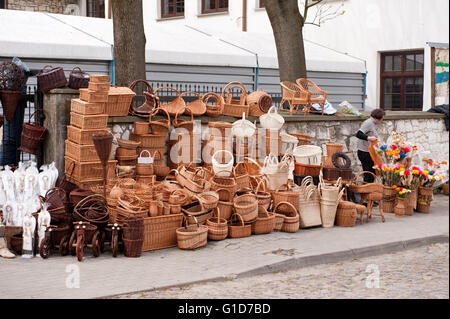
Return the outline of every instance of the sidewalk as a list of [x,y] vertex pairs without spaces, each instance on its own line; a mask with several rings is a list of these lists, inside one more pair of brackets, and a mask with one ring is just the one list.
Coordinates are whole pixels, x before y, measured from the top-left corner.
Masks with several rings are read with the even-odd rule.
[[[270,234],[238,239],[228,239],[217,242],[209,241],[206,247],[193,251],[184,251],[177,248],[173,248],[143,253],[140,258],[127,258],[121,255],[113,259],[109,250],[96,259],[88,249],[82,263],[72,256],[61,257],[56,252],[46,260],[39,257],[28,260],[19,257],[12,260],[0,259],[2,298],[97,298],[176,285],[181,285],[208,280],[222,280],[239,276],[247,276],[354,258],[358,258],[401,250],[435,242],[448,242],[449,230],[449,196],[436,195],[430,214],[416,214],[402,218],[395,218],[393,214],[385,214],[386,222],[382,223],[380,217],[375,216],[369,223],[349,228],[344,227],[301,229],[296,233],[274,232]],[[79,270],[79,288],[67,288],[66,282],[70,283]]]

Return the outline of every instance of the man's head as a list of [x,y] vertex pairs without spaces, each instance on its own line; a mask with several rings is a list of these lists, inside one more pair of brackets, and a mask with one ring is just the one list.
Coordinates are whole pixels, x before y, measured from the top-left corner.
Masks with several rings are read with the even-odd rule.
[[382,122],[380,121],[382,121],[385,114],[385,112],[381,109],[376,109],[371,112],[371,117],[374,118],[374,119],[377,124]]

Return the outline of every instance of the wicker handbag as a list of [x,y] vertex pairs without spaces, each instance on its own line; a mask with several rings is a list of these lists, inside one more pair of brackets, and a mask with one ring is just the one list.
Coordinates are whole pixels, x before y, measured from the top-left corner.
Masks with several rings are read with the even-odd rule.
[[161,87],[156,89],[154,93],[155,95],[161,90],[168,89],[173,91],[179,95],[173,100],[165,104],[160,103],[160,108],[166,110],[170,116],[176,116],[177,113],[181,113],[180,114],[184,113],[186,106],[185,102],[182,97],[180,92],[174,88],[170,87]]
[[155,94],[151,85],[148,81],[144,80],[135,80],[130,84],[129,88],[134,91],[135,88],[138,83],[144,83],[148,90],[143,92],[145,99],[144,103],[141,105],[136,107],[132,102],[130,108],[130,113],[133,115],[146,118],[152,114],[154,110],[158,108],[159,104],[159,98]]
[[300,228],[304,228],[318,226],[322,226],[321,214],[320,197],[317,188],[313,185],[309,185],[305,191],[300,191],[300,207],[299,211],[300,223]]
[[234,211],[241,216],[245,223],[251,223],[255,221],[258,215],[258,204],[257,197],[251,189],[242,189],[237,191],[233,199]]
[[287,202],[280,202],[275,206],[274,211],[275,214],[283,215],[284,217],[283,224],[281,228],[282,233],[283,232],[288,232],[293,233],[298,231],[300,225],[299,220],[299,216],[297,210],[291,203]]
[[243,219],[239,214],[235,213],[231,216],[228,226],[228,237],[231,238],[240,238],[247,237],[251,236],[252,227],[251,224],[246,225]]
[[178,113],[176,114],[174,119],[172,122],[173,127],[176,128],[182,128],[188,131],[188,132],[192,132],[193,130],[194,124],[194,120],[193,116],[194,116],[190,109],[185,109],[183,113],[191,113],[190,114],[190,120],[186,120],[188,121],[178,119],[178,115],[182,114],[182,113]]
[[251,187],[250,178],[243,162],[240,162],[233,167],[233,171],[238,189],[243,188],[249,188]]
[[[222,114],[225,115],[241,118],[244,114],[242,113],[249,114],[249,106],[247,103],[247,91],[245,87],[242,83],[237,81],[234,81],[227,84],[223,89],[221,96],[225,101]],[[241,90],[240,99],[232,99],[232,89],[240,89]]]
[[[202,98],[202,100],[204,103],[206,108],[205,115],[211,117],[217,117],[222,114],[224,105],[224,101],[222,97],[213,92],[209,92],[205,94],[204,94]],[[212,99],[216,103],[214,104],[209,104]]]
[[188,225],[187,219],[185,222],[185,226],[176,229],[177,241],[178,248],[188,250],[193,250],[202,247],[206,246],[207,242],[208,232],[208,226],[201,225],[197,222],[194,216],[195,225]]
[[225,219],[221,216],[221,212],[219,208],[217,206],[214,211],[216,213],[215,217],[210,218],[206,221],[206,225],[208,228],[208,239],[213,240],[222,240],[228,237],[228,230],[227,219]]
[[[167,134],[170,127],[170,116],[168,112],[164,109],[160,108],[158,108],[154,110],[149,117],[149,125],[151,129],[152,134],[162,135],[166,135]],[[168,120],[164,119],[155,121],[151,119],[158,113],[162,113],[166,115]]]
[[36,75],[38,81],[39,87],[41,91],[46,92],[52,89],[61,87],[65,87],[67,84],[67,80],[65,76],[64,71],[62,67],[55,67],[55,68],[50,65],[46,65],[39,74]]
[[268,213],[266,209],[264,207],[260,206],[258,208],[258,216],[255,222],[251,224],[252,228],[252,234],[258,235],[259,234],[267,234],[273,231],[273,230],[275,226],[275,214],[273,213]]
[[82,71],[80,67],[74,67],[70,73],[69,76],[68,87],[77,90],[81,88],[88,88],[89,84],[90,77],[89,73]]
[[189,94],[194,95],[198,98],[189,103],[186,103],[186,110],[184,114],[187,115],[191,114],[194,116],[200,116],[206,113],[206,105],[201,96],[197,93],[193,91],[186,91],[188,92],[183,92],[181,95],[182,97]]
[[36,155],[42,142],[43,142],[46,136],[48,129],[41,125],[36,121],[34,125],[30,122],[32,117],[36,114],[36,110],[30,117],[28,123],[23,123],[23,127],[21,135],[21,146],[17,149],[31,154]]
[[277,113],[276,108],[277,107],[273,106],[268,110],[267,114],[265,114],[261,115],[259,119],[260,119],[261,127],[266,129],[269,130],[280,130],[283,125],[284,125],[285,121],[283,116]]

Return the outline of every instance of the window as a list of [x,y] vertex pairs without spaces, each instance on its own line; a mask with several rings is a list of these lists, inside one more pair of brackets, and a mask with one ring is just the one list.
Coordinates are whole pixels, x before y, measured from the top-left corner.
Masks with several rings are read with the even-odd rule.
[[0,9],[6,9],[7,7],[7,5],[6,0],[0,0]]
[[259,0],[259,8],[264,8],[265,6],[264,5],[264,1],[263,0]]
[[202,13],[204,14],[218,12],[227,12],[228,10],[228,0],[202,0]]
[[90,17],[105,18],[105,1],[103,0],[87,0],[86,6],[87,8],[87,16]]
[[382,53],[381,58],[381,94],[380,107],[386,110],[422,110],[423,104],[423,91],[424,57],[423,51],[405,51],[401,52],[390,52]]
[[161,18],[165,18],[179,16],[184,16],[184,0],[161,0]]

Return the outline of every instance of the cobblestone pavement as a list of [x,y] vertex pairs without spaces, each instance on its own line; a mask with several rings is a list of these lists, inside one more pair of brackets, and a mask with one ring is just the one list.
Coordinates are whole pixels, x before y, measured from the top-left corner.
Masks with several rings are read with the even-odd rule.
[[434,299],[449,298],[449,244],[435,244],[398,252],[342,262],[325,264],[293,270],[267,274],[255,277],[239,278],[218,282],[208,282],[110,297],[124,299],[128,298],[159,299],[195,299],[199,298],[224,299],[232,298],[243,299],[251,298],[282,299],[319,299],[323,298],[330,299],[338,298],[349,299],[357,298],[368,299],[374,298],[381,299],[404,299],[429,298]]

